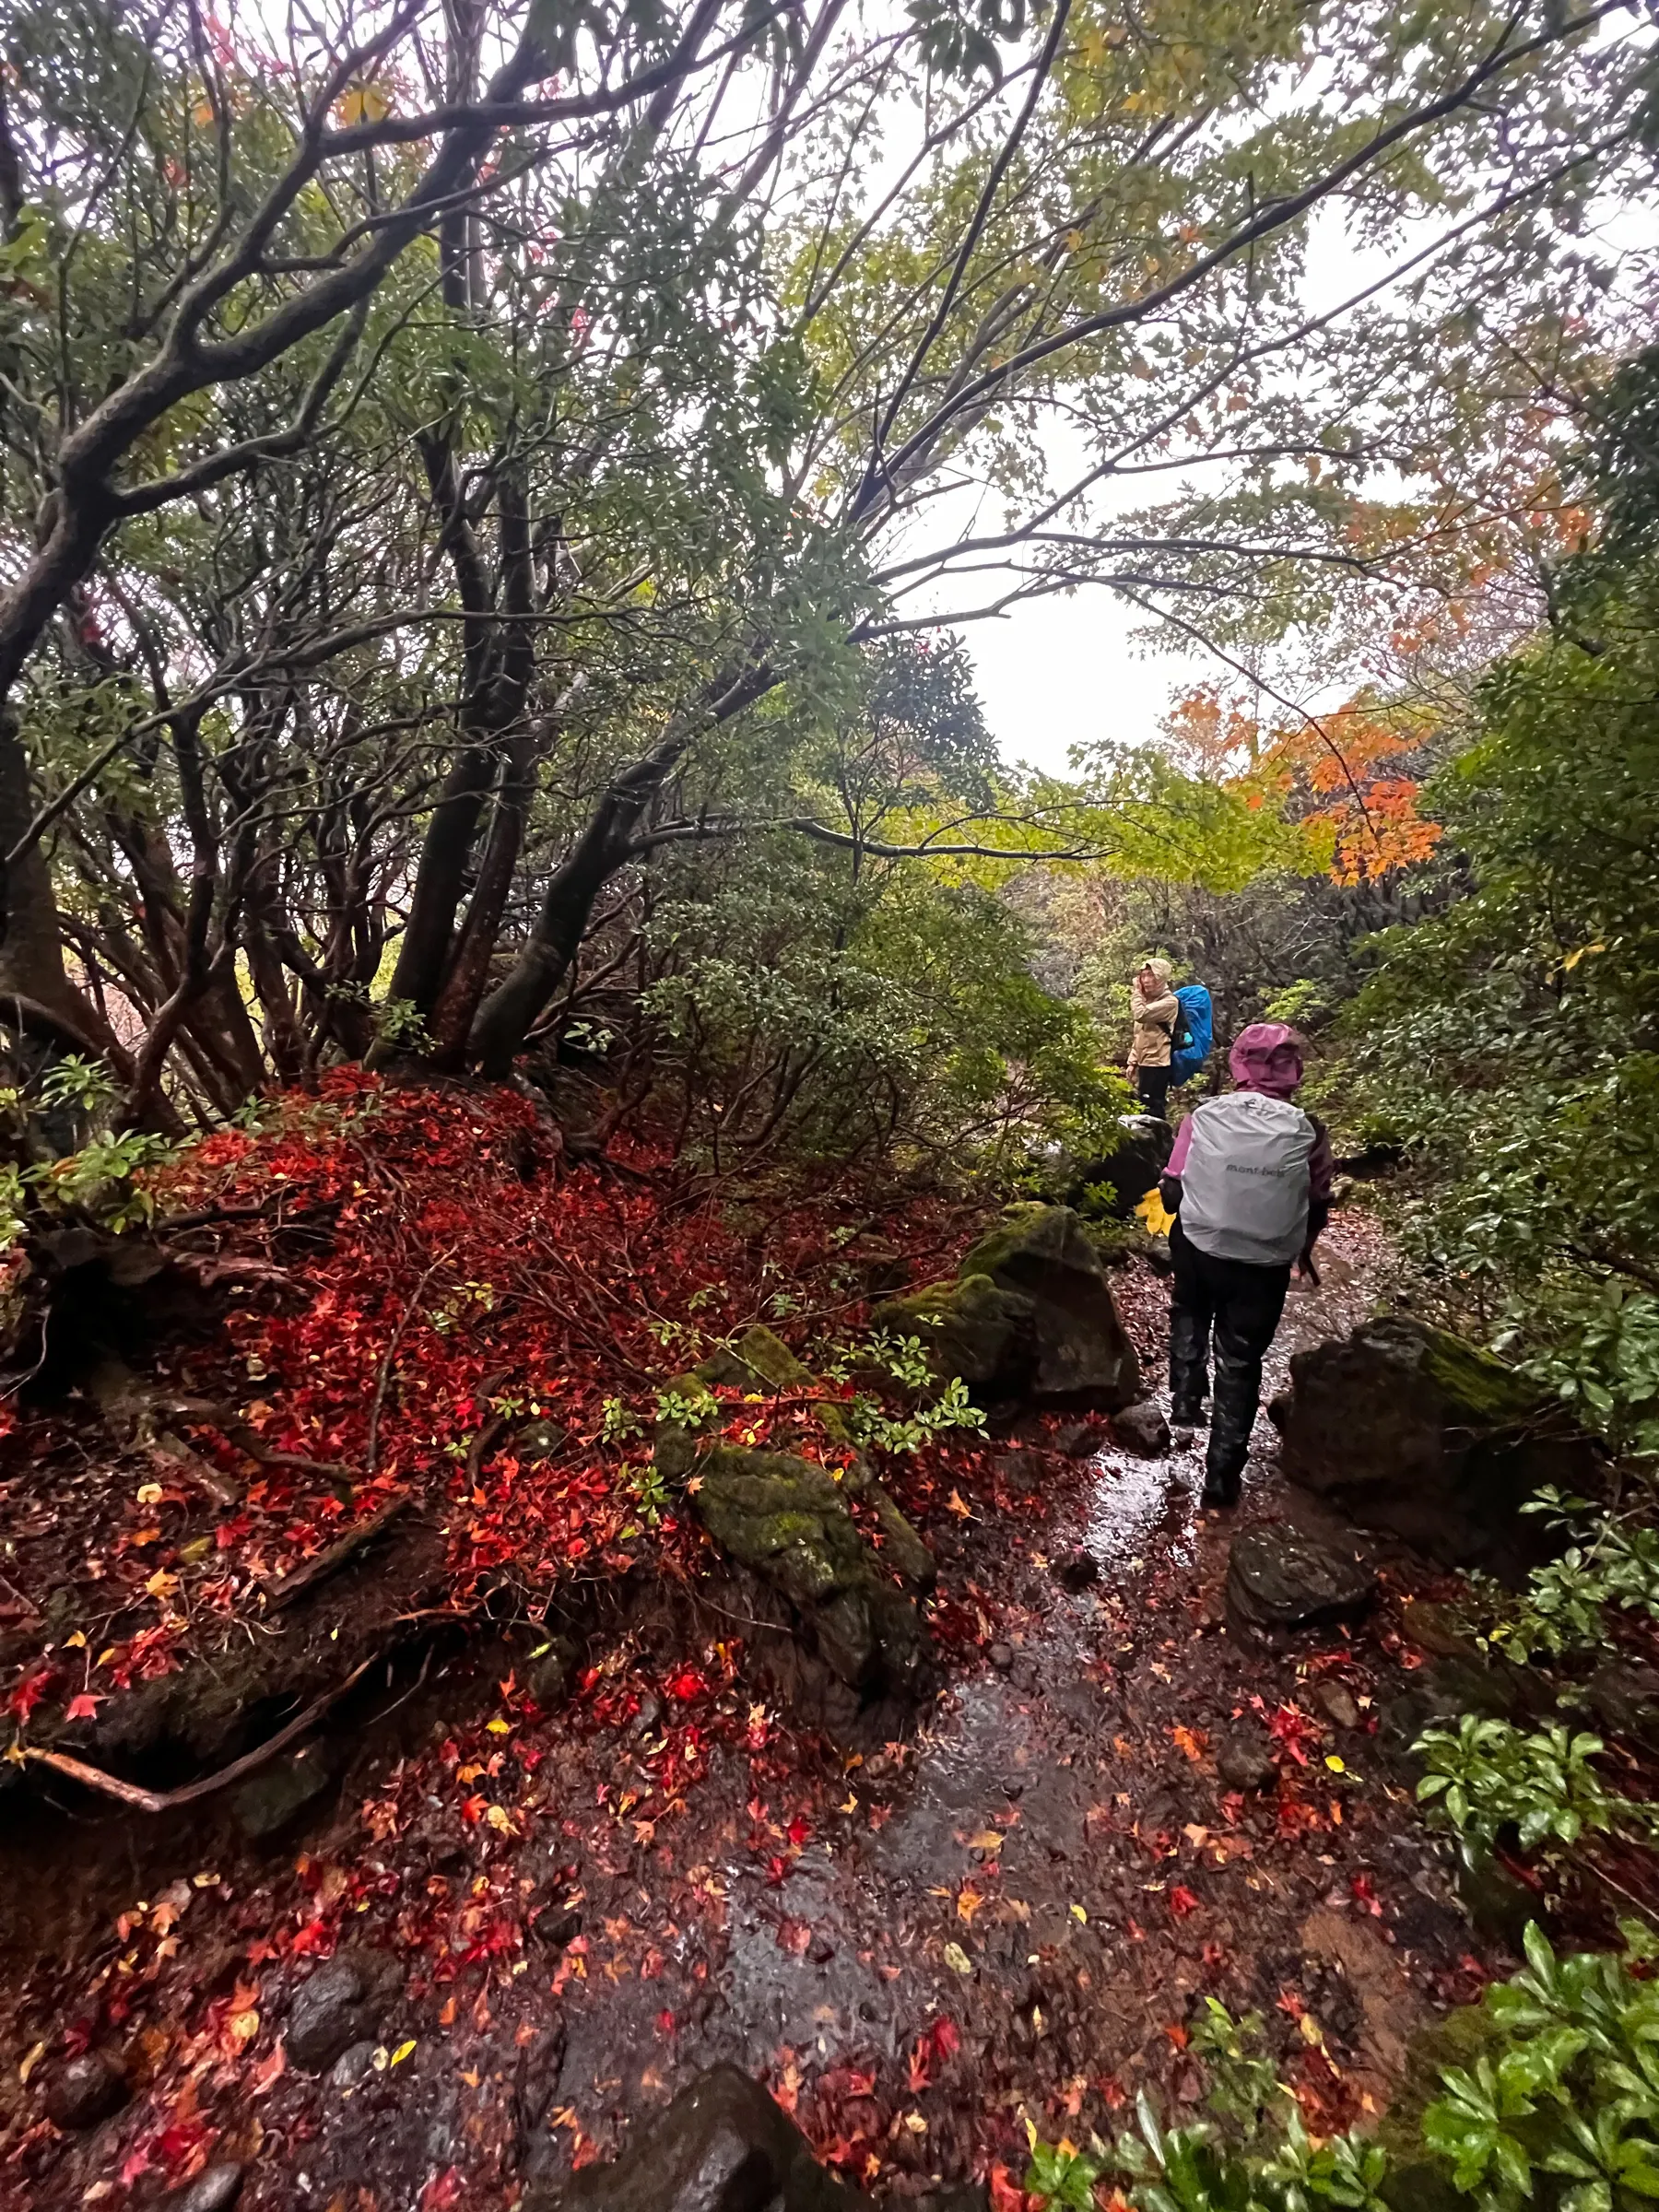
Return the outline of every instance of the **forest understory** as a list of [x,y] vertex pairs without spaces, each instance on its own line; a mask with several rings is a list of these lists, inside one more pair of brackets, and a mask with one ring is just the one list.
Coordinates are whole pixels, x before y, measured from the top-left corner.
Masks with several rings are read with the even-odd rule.
[[[1265,2020],[1266,2050],[1316,2136],[1378,2124],[1402,2086],[1413,2034],[1503,1969],[1502,1940],[1475,1929],[1413,1801],[1410,1735],[1389,1712],[1420,1664],[1411,1607],[1455,1586],[1281,1479],[1264,1419],[1240,1516],[1202,1512],[1197,1448],[1149,1459],[1119,1447],[1107,1419],[1025,1415],[1012,1435],[950,1439],[883,1462],[884,1479],[938,1562],[924,1609],[938,1685],[891,1737],[880,1708],[835,1739],[802,1717],[792,1631],[716,1554],[679,1496],[656,1501],[605,1402],[640,1404],[705,1347],[764,1319],[804,1346],[857,1329],[875,1284],[941,1274],[979,1224],[937,1203],[847,1225],[831,1193],[782,1206],[699,1185],[643,1154],[566,1170],[527,1100],[510,1090],[396,1089],[349,1073],[280,1100],[265,1132],[209,1137],[168,1178],[181,1303],[118,1347],[119,1293],[44,1353],[57,1373],[7,1440],[6,1700],[16,1732],[4,1823],[5,2202],[135,2206],[236,2166],[246,2207],[507,2205],[613,2151],[704,2067],[724,2058],[762,2077],[827,2162],[861,2188],[908,2194],[987,2176],[1000,2212],[1019,2200],[1029,2137],[1109,2137],[1143,2088],[1177,2119],[1201,2106],[1208,2078],[1192,2041],[1207,1997]],[[1380,1591],[1364,1620],[1258,1647],[1229,1627],[1224,1584],[1236,1524],[1285,1524],[1366,1556]],[[1352,1198],[1324,1239],[1325,1287],[1294,1295],[1274,1363],[1365,1318],[1390,1262],[1376,1218]],[[727,1437],[825,1451],[817,1406],[777,1395],[722,1405]],[[1167,1286],[1140,1256],[1113,1270],[1114,1297],[1150,1381],[1163,1358]],[[297,1711],[310,1722],[291,1747],[194,1799],[189,1785],[285,1735]],[[68,1756],[158,1795],[122,1805],[49,1760]],[[304,1995],[341,1959],[365,1969],[329,2002]],[[1575,1900],[1580,1931],[1608,1920],[1594,1893]]]

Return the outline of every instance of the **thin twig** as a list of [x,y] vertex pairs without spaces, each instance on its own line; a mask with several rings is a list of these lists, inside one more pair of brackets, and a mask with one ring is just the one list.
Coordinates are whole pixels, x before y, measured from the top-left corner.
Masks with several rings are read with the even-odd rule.
[[175,1470],[192,1481],[215,1502],[227,1511],[234,1510],[242,1503],[241,1492],[231,1481],[221,1476],[194,1449],[171,1431],[161,1431],[155,1439],[150,1448],[152,1458],[161,1460],[170,1470]]
[[301,1563],[287,1575],[264,1584],[268,1610],[275,1611],[292,1602],[295,1598],[338,1571],[355,1555],[371,1542],[411,1503],[411,1492],[403,1489],[391,1496],[377,1511],[353,1525],[335,1543]]

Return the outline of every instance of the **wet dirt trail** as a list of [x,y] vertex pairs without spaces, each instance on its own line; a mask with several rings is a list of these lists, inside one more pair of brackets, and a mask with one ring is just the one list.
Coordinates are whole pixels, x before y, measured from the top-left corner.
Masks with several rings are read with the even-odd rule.
[[[0,2204],[143,2206],[222,2159],[242,2162],[241,2206],[370,2212],[496,2205],[610,2150],[700,2068],[725,2058],[763,2077],[849,2180],[901,2192],[1024,2163],[1026,2134],[1108,2135],[1142,2085],[1177,2110],[1203,2095],[1188,2034],[1205,1995],[1265,2016],[1267,2042],[1314,2124],[1335,2128],[1382,2112],[1415,2027],[1477,1989],[1483,1967],[1377,1721],[1403,1664],[1396,1604],[1428,1579],[1374,1547],[1383,1594],[1369,1622],[1275,1655],[1241,1649],[1223,1621],[1227,1548],[1239,1525],[1278,1518],[1351,1545],[1353,1534],[1280,1479],[1265,1417],[1239,1514],[1201,1513],[1199,1444],[1159,1460],[999,1447],[918,1513],[941,1566],[932,1613],[948,1684],[911,1740],[848,1755],[799,1733],[743,1678],[743,1627],[688,1588],[649,1600],[593,1639],[570,1702],[546,1714],[524,1693],[526,1653],[510,1647],[433,1677],[359,1742],[335,1745],[344,1772],[304,1826],[258,1848],[218,1821],[144,1834],[81,1806],[28,1840],[28,1851],[79,1855],[82,1928],[30,1971],[9,1970]],[[1336,1218],[1326,1287],[1291,1299],[1267,1388],[1298,1347],[1348,1328],[1371,1308],[1378,1245],[1364,1217]],[[123,2049],[128,2100],[93,2128],[55,2126],[29,2086],[76,2049]],[[1116,1280],[1149,1374],[1160,1371],[1165,1288],[1137,1270]],[[335,2020],[294,1994],[330,1955],[348,1961]]]

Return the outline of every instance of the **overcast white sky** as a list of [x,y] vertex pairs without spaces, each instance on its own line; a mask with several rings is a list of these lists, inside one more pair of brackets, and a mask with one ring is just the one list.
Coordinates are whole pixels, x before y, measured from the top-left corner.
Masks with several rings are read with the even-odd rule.
[[[961,632],[977,669],[981,700],[1005,760],[1064,773],[1071,746],[1089,742],[1147,743],[1159,739],[1162,719],[1178,695],[1205,681],[1232,679],[1233,672],[1197,647],[1177,639],[1170,648],[1150,648],[1131,634],[1147,627],[1145,615],[1102,588],[1083,588],[1071,594],[1015,606],[1003,617],[966,624]],[[1356,240],[1335,210],[1316,213],[1311,224],[1303,298],[1315,312],[1350,297],[1407,257],[1397,243],[1385,249]],[[1628,273],[1651,267],[1659,245],[1659,212],[1651,202],[1611,202],[1595,229],[1602,247],[1611,246]],[[955,601],[960,606],[993,595],[982,588]],[[1140,499],[1125,485],[1122,504],[1135,506]],[[934,602],[945,612],[950,602],[942,594]]]

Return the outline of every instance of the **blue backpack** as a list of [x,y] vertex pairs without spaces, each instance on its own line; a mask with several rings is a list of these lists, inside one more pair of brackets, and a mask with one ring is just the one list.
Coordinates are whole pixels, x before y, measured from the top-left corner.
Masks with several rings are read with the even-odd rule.
[[1171,1037],[1171,1077],[1173,1085],[1184,1084],[1199,1072],[1210,1055],[1213,1039],[1213,1016],[1210,995],[1205,985],[1194,983],[1178,987],[1175,994],[1181,1009]]

